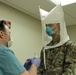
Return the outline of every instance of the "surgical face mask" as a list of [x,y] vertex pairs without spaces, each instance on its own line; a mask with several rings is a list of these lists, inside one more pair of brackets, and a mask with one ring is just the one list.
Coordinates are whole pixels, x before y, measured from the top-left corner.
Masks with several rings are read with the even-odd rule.
[[8,40],[8,45],[6,46],[11,47],[13,43],[12,36],[9,42]]
[[9,41],[7,41],[4,37],[4,39],[7,43],[7,47],[11,47],[13,43],[12,37],[11,36]]
[[47,35],[52,36],[55,32],[52,27],[47,26],[46,29],[46,31]]

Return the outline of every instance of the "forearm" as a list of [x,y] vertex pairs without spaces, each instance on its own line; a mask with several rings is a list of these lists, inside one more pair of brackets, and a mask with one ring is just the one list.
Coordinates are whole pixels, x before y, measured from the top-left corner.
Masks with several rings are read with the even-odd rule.
[[28,71],[30,74],[31,75],[37,75],[37,66],[33,64],[32,65]]

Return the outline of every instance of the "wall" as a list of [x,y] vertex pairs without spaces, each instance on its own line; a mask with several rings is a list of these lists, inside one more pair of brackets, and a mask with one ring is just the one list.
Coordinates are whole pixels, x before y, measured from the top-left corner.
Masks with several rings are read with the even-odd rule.
[[4,19],[5,20],[10,20],[12,23],[12,27],[11,31],[12,31],[13,44],[11,48],[14,52],[15,54],[22,64],[24,63],[27,58],[29,58],[34,57],[34,53],[37,53],[39,57],[40,50],[42,49],[42,40],[41,29],[41,25],[40,21],[32,17],[17,10],[2,3],[0,3],[0,20]]
[[70,39],[76,43],[76,25],[71,25],[73,26],[67,26],[68,36],[69,34]]

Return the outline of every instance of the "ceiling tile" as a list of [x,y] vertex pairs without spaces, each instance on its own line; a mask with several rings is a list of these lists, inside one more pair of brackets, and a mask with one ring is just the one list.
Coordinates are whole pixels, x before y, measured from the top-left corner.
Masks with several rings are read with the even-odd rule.
[[[12,7],[21,11],[34,17],[40,20],[39,7],[39,6],[43,9],[49,12],[55,5],[56,4],[54,4],[49,0],[0,0],[2,2]],[[63,6],[64,14],[66,15],[64,15],[67,27],[68,25],[72,25],[76,24],[76,10],[75,6],[76,8],[76,3],[74,3],[69,5]]]

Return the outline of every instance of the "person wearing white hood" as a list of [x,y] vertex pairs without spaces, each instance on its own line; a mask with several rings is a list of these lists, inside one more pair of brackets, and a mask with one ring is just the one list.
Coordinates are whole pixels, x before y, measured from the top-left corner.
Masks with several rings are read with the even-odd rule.
[[[41,18],[42,22],[42,26],[43,42],[43,50],[42,48],[40,56],[41,62],[40,67],[38,69],[38,75],[76,75],[76,46],[74,42],[70,41],[70,39],[67,33],[66,27],[64,19],[64,15],[63,10],[61,5],[60,4],[58,5],[49,12],[49,13],[45,11],[44,10],[40,9]],[[44,15],[43,11],[46,13]]]

